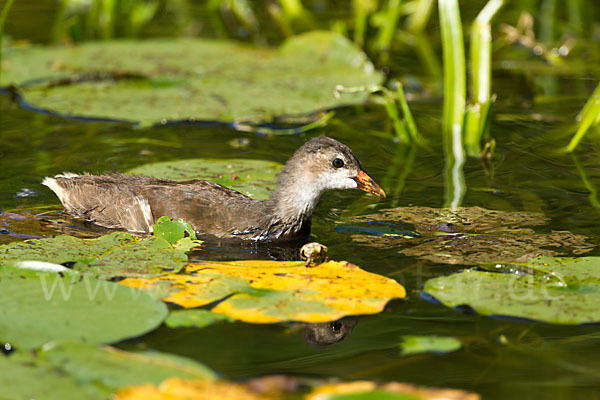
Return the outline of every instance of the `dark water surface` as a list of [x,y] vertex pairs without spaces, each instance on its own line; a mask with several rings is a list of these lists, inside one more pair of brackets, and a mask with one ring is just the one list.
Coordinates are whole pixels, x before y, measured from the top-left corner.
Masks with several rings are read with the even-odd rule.
[[[308,328],[301,325],[280,325],[222,324],[202,329],[169,329],[164,327],[146,336],[123,344],[124,348],[150,348],[195,358],[228,378],[234,379],[281,373],[304,376],[399,381],[472,390],[488,399],[527,398],[585,399],[600,398],[600,331],[598,325],[569,327],[490,318],[454,311],[420,298],[420,287],[427,279],[459,271],[465,266],[437,264],[399,254],[408,242],[399,240],[397,248],[381,249],[353,244],[348,233],[335,231],[334,224],[347,222],[349,217],[395,206],[413,205],[439,207],[444,205],[444,165],[440,129],[441,102],[435,98],[410,104],[422,132],[429,140],[430,148],[417,148],[414,162],[400,192],[403,157],[407,149],[372,133],[390,131],[384,112],[380,108],[358,107],[339,111],[331,124],[308,135],[269,137],[240,133],[223,126],[168,126],[136,130],[126,125],[79,122],[33,113],[18,106],[6,94],[0,97],[0,211],[47,213],[49,219],[63,218],[57,197],[39,183],[43,177],[65,171],[84,172],[124,171],[149,162],[199,157],[264,159],[283,162],[309,137],[326,134],[342,141],[351,147],[369,173],[391,195],[383,201],[358,191],[340,191],[324,195],[313,218],[313,239],[328,246],[331,259],[350,261],[369,271],[389,276],[406,285],[408,299],[393,303],[380,315],[361,317],[345,340],[326,348],[316,348],[304,339]],[[571,122],[595,84],[581,77],[556,78],[561,96],[522,105],[529,94],[520,84],[520,74],[505,74],[495,84],[501,95],[490,131],[497,142],[495,157],[487,171],[478,160],[468,160],[464,172],[468,189],[462,205],[500,210],[542,212],[552,220],[538,231],[565,230],[589,236],[589,243],[600,244],[599,209],[593,206],[576,164],[580,164],[593,188],[600,189],[600,159],[597,146],[584,143],[574,157],[557,151],[567,143],[571,132],[566,122]],[[398,346],[400,335],[447,335],[460,337],[465,343],[463,350],[445,355],[399,356]],[[209,259],[287,257],[286,249],[211,243],[194,256]],[[43,41],[34,27],[20,27],[14,21],[10,26],[16,37],[30,33],[32,40]],[[399,68],[408,74],[415,61],[397,55]],[[243,137],[251,140],[248,148],[233,148],[228,141]],[[6,233],[0,235],[0,244],[18,239]],[[575,83],[582,88],[579,92],[573,89]]]

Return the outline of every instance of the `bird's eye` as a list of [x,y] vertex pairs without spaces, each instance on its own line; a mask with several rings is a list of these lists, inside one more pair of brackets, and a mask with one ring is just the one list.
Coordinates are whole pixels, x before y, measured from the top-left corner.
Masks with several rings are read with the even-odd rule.
[[338,321],[337,321],[330,323],[330,326],[329,326],[332,333],[336,333],[340,331],[343,325],[342,322]]
[[344,161],[339,158],[335,158],[332,162],[332,166],[335,168],[340,168],[344,166]]

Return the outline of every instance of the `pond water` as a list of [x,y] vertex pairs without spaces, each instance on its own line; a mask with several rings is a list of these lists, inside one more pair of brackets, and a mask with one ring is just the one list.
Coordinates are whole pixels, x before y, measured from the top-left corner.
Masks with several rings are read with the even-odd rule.
[[[171,329],[163,327],[143,337],[120,344],[125,349],[149,348],[191,357],[233,380],[272,374],[313,377],[336,377],[348,380],[391,380],[443,387],[462,388],[479,393],[486,399],[525,398],[590,399],[600,391],[600,334],[597,326],[562,326],[479,316],[431,303],[420,296],[420,289],[427,279],[460,271],[464,266],[435,263],[399,253],[410,246],[410,241],[399,239],[397,245],[384,248],[356,244],[347,232],[335,229],[335,224],[348,223],[351,216],[370,214],[386,208],[412,205],[436,207],[444,206],[444,159],[441,138],[441,99],[435,97],[411,102],[411,108],[430,147],[415,149],[415,160],[406,171],[408,148],[393,142],[384,109],[373,106],[341,109],[327,126],[302,135],[269,137],[237,132],[221,124],[133,128],[128,125],[76,121],[35,113],[21,107],[6,94],[0,97],[0,212],[47,213],[46,219],[77,223],[65,216],[55,195],[39,184],[43,177],[64,171],[83,172],[125,171],[145,163],[186,158],[248,158],[284,162],[308,138],[321,135],[333,136],[351,147],[369,174],[389,193],[384,201],[357,191],[336,191],[323,196],[313,218],[312,239],[328,246],[330,259],[347,260],[366,270],[394,278],[407,287],[407,299],[390,304],[383,313],[345,322],[354,326],[344,340],[328,347],[311,345],[306,338],[309,327],[298,325],[219,324],[201,329]],[[588,236],[588,243],[600,245],[599,208],[595,208],[581,173],[593,188],[599,188],[600,166],[597,145],[584,142],[574,156],[558,152],[573,132],[568,124],[581,108],[594,85],[583,77],[547,75],[555,82],[556,95],[533,101],[520,73],[503,71],[493,83],[500,95],[490,130],[497,143],[493,161],[485,167],[479,160],[469,159],[464,168],[467,190],[462,204],[497,210],[541,212],[551,219],[535,231],[563,230]],[[241,246],[235,243],[209,242],[193,257],[214,260],[288,257],[292,251],[281,246]],[[462,338],[465,347],[459,352],[401,357],[397,346],[402,335],[447,335]],[[8,29],[15,37],[43,41],[43,32],[31,24],[30,12],[43,19],[36,7],[52,9],[50,1],[21,4]],[[404,74],[419,76],[419,67],[410,54],[397,54],[393,60],[395,68]],[[15,231],[0,233],[0,244],[19,239],[24,232]],[[242,138],[249,139],[249,146],[236,149],[229,142]],[[600,255],[596,248],[586,255]],[[376,133],[389,132],[388,139]],[[83,224],[78,229],[96,229]]]

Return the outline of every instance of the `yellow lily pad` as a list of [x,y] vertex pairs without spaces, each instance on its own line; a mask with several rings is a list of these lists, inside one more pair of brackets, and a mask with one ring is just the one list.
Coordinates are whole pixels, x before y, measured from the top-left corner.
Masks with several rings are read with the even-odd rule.
[[129,387],[120,390],[113,400],[189,400],[193,399],[216,400],[271,400],[289,398],[295,398],[307,400],[345,400],[356,399],[423,400],[443,399],[452,400],[477,400],[481,398],[475,393],[454,389],[428,388],[405,383],[393,382],[379,384],[371,381],[358,381],[317,386],[309,393],[301,397],[293,396],[288,387],[276,387],[272,390],[264,390],[263,385],[244,384],[221,381],[210,381],[188,380],[177,378],[169,378],[157,386],[150,384]]
[[478,400],[481,398],[476,393],[468,392],[462,390],[452,389],[433,388],[421,387],[410,384],[396,382],[392,382],[380,384],[370,381],[356,381],[327,385],[318,387],[305,397],[305,400],[342,400],[357,399],[422,400],[444,399],[449,400]]
[[239,384],[220,381],[188,380],[177,378],[171,378],[161,383],[158,387],[150,384],[121,389],[113,399],[118,400],[189,400],[193,399],[216,400],[269,400],[274,398],[254,393],[244,386]]
[[365,271],[357,266],[344,261],[330,261],[307,269],[302,262],[253,261],[201,262],[187,265],[183,274],[172,274],[150,279],[125,279],[119,283],[132,287],[150,290],[165,301],[189,308],[212,305],[213,312],[229,315],[235,319],[251,323],[273,323],[287,321],[298,321],[314,323],[332,321],[351,315],[373,314],[380,312],[391,299],[405,297],[406,293],[404,287],[392,279]]

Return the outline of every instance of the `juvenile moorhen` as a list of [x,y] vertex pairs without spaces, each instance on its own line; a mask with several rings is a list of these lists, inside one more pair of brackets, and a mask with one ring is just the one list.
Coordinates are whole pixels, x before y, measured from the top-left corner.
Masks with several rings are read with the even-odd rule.
[[187,221],[201,234],[207,234],[222,238],[238,238],[254,240],[283,240],[296,239],[309,235],[311,215],[321,195],[327,190],[357,188],[384,198],[385,192],[362,169],[359,161],[348,147],[332,138],[320,137],[308,141],[296,151],[278,177],[278,184],[267,201],[257,201],[231,189],[210,181],[196,180],[177,182],[171,180],[117,173],[99,176],[65,173],[52,178],[46,177],[42,183],[54,191],[68,212],[77,217],[84,218],[104,227],[151,233],[155,220],[162,216],[166,216]]

